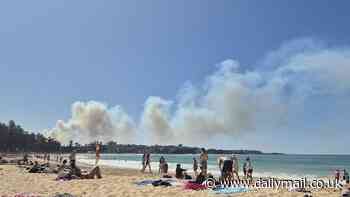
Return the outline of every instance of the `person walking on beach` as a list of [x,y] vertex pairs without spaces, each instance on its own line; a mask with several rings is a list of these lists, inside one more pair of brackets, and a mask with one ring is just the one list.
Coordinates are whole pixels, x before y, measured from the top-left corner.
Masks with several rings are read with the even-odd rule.
[[198,174],[198,170],[197,172],[198,168],[198,163],[196,158],[194,156],[193,159],[193,171],[196,178]]
[[143,159],[143,169],[140,171],[144,172],[148,165],[149,169],[149,172],[152,173],[151,166],[151,164],[150,153],[144,153],[143,157],[142,161]]
[[97,142],[96,145],[96,155],[95,166],[97,166],[100,159],[100,155],[101,147],[100,143]]
[[201,172],[205,177],[207,174],[207,166],[208,156],[207,151],[203,148],[201,149],[200,160],[200,166]]

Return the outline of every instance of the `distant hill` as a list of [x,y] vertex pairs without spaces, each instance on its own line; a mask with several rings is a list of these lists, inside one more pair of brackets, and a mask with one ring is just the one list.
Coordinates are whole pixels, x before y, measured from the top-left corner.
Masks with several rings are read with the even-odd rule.
[[[155,154],[196,154],[200,153],[200,147],[195,147],[179,145],[147,145],[125,144],[118,144],[115,142],[108,142],[108,143],[101,145],[101,153],[133,153],[140,154],[146,151]],[[272,154],[270,153],[263,153],[262,151],[254,150],[234,150],[212,149],[208,149],[208,154]],[[92,142],[91,144],[87,145],[79,146],[75,146],[78,152],[94,152],[94,146]],[[272,153],[275,154],[282,154],[280,153]]]

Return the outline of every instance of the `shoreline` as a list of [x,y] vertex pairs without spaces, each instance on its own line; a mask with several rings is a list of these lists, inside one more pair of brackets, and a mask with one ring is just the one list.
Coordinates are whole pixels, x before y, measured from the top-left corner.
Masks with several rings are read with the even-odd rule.
[[[102,171],[103,179],[61,181],[55,181],[57,174],[33,173],[28,173],[22,168],[20,168],[15,165],[0,165],[0,193],[0,197],[4,196],[13,197],[19,194],[30,194],[33,196],[51,197],[58,193],[69,193],[77,197],[104,196],[108,197],[119,196],[134,196],[132,197],[153,196],[175,197],[184,196],[204,197],[213,196],[222,196],[213,193],[208,190],[198,191],[186,190],[181,186],[177,185],[165,188],[151,186],[139,187],[135,185],[135,182],[152,179],[156,181],[160,177],[155,173],[151,174],[147,173],[142,173],[138,170],[99,165]],[[244,197],[277,197],[281,196],[292,197],[302,197],[304,193],[300,192],[290,192],[285,189],[258,189],[251,192],[235,194],[235,196]],[[340,197],[340,190],[328,189],[319,189],[317,190],[312,190],[312,195],[319,197]],[[78,161],[78,166],[89,169],[94,166],[82,163]],[[51,163],[55,166],[55,161]]]

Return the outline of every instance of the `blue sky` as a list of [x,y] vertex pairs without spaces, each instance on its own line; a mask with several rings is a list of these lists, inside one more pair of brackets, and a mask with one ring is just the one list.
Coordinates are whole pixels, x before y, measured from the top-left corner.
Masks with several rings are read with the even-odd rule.
[[[322,42],[322,47],[326,48],[330,47],[345,48],[350,45],[350,26],[347,24],[350,18],[348,1],[252,1],[132,1],[32,1],[3,1],[0,10],[0,91],[0,120],[4,122],[13,119],[27,129],[37,131],[54,127],[58,119],[68,120],[71,116],[71,106],[74,102],[95,100],[112,106],[119,105],[138,123],[148,96],[158,96],[170,100],[174,100],[185,83],[190,81],[194,84],[202,84],[206,78],[217,71],[217,64],[227,59],[239,60],[241,70],[262,69],[262,62],[271,51],[275,51],[292,40],[308,38]],[[228,148],[256,148],[268,151],[274,151],[303,153],[304,149],[321,146],[308,152],[313,153],[347,153],[342,144],[349,143],[343,139],[349,137],[348,126],[345,125],[347,113],[337,108],[350,109],[347,102],[348,94],[347,89],[342,97],[324,96],[305,102],[309,109],[314,109],[316,114],[323,114],[315,117],[309,110],[305,112],[300,123],[308,132],[301,131],[290,141],[290,129],[301,130],[299,126],[285,124],[286,132],[278,132],[276,127],[265,132],[255,131],[254,135],[233,137],[236,140],[220,140],[204,145]],[[334,133],[319,133],[318,122],[327,119],[335,120],[328,125]],[[331,104],[335,99],[344,103],[337,107]],[[317,110],[321,106],[328,106],[328,110],[322,111]],[[274,136],[281,138],[277,143]]]

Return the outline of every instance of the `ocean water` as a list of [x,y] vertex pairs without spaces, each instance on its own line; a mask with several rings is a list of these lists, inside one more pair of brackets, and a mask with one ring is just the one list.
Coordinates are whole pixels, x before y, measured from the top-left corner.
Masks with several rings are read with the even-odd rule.
[[[242,174],[242,167],[246,157],[249,156],[252,162],[254,170],[253,176],[258,177],[268,177],[291,178],[300,178],[307,177],[311,178],[322,177],[333,175],[336,169],[345,169],[350,170],[350,155],[238,155],[240,170],[239,174]],[[113,167],[124,168],[141,169],[142,165],[141,166],[142,154],[102,154],[101,156],[100,165],[105,165]],[[192,172],[192,158],[195,157],[198,159],[199,155],[185,154],[162,154],[164,155],[156,154],[152,154],[151,157],[152,162],[151,165],[153,171],[158,171],[158,163],[160,156],[164,156],[169,165],[169,170],[174,171],[177,163],[181,164],[183,168],[188,169],[188,172]],[[215,175],[219,174],[217,159],[220,155],[210,154],[208,162],[208,171]],[[90,164],[95,164],[95,154],[81,154],[76,156],[80,162]]]

